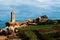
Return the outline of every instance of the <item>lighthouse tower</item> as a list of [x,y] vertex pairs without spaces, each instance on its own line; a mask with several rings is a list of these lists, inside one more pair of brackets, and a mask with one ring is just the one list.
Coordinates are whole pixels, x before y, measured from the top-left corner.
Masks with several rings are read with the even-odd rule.
[[12,9],[11,16],[11,22],[15,22],[15,14],[13,10]]

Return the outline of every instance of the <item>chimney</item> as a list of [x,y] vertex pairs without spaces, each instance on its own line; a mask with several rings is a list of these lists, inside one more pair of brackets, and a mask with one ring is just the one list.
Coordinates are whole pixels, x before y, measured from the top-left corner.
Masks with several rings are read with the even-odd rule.
[[11,22],[15,22],[15,14],[13,10],[12,9],[11,16]]

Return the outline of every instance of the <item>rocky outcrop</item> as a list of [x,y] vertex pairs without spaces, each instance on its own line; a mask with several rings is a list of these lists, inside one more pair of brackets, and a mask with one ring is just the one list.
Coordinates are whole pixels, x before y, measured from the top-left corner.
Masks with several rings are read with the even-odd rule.
[[35,19],[37,23],[38,22],[45,22],[49,19],[48,18],[46,15],[42,15],[44,16],[41,16]]

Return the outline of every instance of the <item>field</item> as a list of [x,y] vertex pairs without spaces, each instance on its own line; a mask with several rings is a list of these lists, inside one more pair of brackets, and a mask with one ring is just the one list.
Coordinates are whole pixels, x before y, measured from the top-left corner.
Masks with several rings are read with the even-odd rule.
[[44,25],[37,25],[33,26],[35,25],[30,25],[29,27],[23,28],[18,28],[18,30],[19,30],[17,35],[24,40],[60,40],[60,24],[53,24],[47,25],[48,24]]

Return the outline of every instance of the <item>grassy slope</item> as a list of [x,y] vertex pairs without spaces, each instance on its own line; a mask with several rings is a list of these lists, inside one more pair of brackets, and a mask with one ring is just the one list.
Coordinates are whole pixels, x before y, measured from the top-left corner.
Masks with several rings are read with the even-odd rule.
[[[55,35],[60,37],[59,35],[60,35],[60,28],[55,29],[55,28],[53,27],[57,25],[39,25],[35,26],[31,26],[24,28],[19,28],[19,34],[21,37],[21,33],[24,37],[23,38],[25,37],[25,40],[27,40],[28,37],[28,40],[57,40],[58,37],[54,38],[55,36]],[[60,26],[60,24],[56,24],[59,26]],[[56,34],[57,32],[58,34]]]

